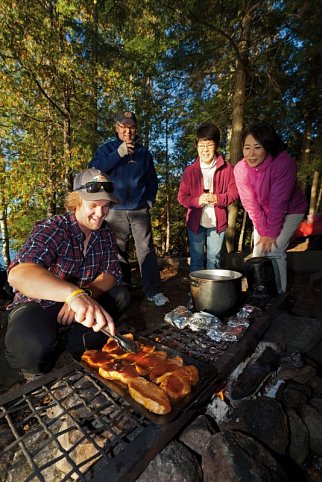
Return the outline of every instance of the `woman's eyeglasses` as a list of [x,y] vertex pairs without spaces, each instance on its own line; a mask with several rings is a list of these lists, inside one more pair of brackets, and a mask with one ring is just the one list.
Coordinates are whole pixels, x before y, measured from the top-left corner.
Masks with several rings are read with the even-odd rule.
[[211,144],[197,144],[197,148],[201,150],[207,149],[205,150],[210,150],[215,148],[215,144],[213,143],[209,143]]
[[87,183],[83,185],[76,189],[75,190],[85,189],[89,193],[97,193],[103,191],[107,192],[108,193],[113,193],[114,191],[114,184],[111,182],[87,182]]

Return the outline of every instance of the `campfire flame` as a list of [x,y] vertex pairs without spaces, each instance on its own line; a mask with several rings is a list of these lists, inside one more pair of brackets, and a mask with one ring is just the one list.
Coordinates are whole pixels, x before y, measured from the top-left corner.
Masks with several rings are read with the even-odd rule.
[[216,396],[219,397],[223,402],[224,400],[224,393],[221,389],[220,391],[216,392]]

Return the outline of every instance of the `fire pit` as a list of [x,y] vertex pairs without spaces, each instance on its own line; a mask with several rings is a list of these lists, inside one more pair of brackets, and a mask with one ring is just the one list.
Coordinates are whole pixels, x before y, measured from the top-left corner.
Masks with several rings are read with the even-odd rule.
[[269,325],[270,319],[285,299],[279,296],[266,312],[250,326],[243,338],[234,343],[210,343],[202,338],[200,343],[192,344],[195,333],[189,336],[185,333],[176,334],[170,327],[166,326],[147,336],[152,340],[158,339],[164,346],[191,357],[197,366],[206,365],[209,369],[202,373],[204,382],[190,400],[170,420],[158,425],[119,393],[112,389],[90,370],[75,361],[66,366],[6,394],[0,398],[1,421],[0,425],[1,435],[0,469],[4,481],[47,480],[67,481],[71,479],[122,482],[133,482],[148,464],[205,405],[227,377],[255,346]]

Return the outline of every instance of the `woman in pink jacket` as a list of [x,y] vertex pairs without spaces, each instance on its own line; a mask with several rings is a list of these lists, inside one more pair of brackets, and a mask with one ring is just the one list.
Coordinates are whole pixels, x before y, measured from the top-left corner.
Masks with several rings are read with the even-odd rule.
[[190,272],[205,269],[214,269],[220,267],[220,253],[224,238],[224,234],[228,223],[227,206],[238,199],[238,193],[234,178],[233,169],[229,163],[225,162],[222,156],[217,152],[220,136],[218,128],[212,123],[203,123],[198,127],[195,140],[198,153],[196,161],[185,169],[180,185],[178,195],[178,202],[188,209],[186,219],[190,248]]
[[254,242],[253,257],[264,256],[272,257],[274,267],[277,289],[279,293],[286,291],[287,281],[287,271],[286,250],[292,235],[302,220],[307,208],[306,200],[296,180],[296,163],[285,150],[285,145],[272,126],[265,122],[260,122],[249,127],[244,134],[243,152],[244,158],[236,164],[234,171],[240,198],[243,205],[254,225]]

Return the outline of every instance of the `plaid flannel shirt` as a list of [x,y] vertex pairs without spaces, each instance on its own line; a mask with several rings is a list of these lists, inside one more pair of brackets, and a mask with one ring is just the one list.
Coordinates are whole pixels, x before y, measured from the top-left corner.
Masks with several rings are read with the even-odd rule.
[[[41,265],[53,273],[56,277],[70,282],[81,288],[92,282],[102,273],[107,273],[113,276],[118,284],[121,280],[121,272],[118,260],[115,239],[110,226],[104,221],[100,229],[92,232],[88,245],[86,255],[83,254],[83,244],[85,236],[79,226],[73,213],[69,212],[63,215],[57,215],[45,220],[36,223],[29,238],[8,268],[8,272],[16,265],[20,263],[35,263]],[[13,301],[7,308],[11,309],[17,304],[30,301],[36,301],[44,308],[51,306],[57,302],[49,300],[28,298],[17,290]]]

